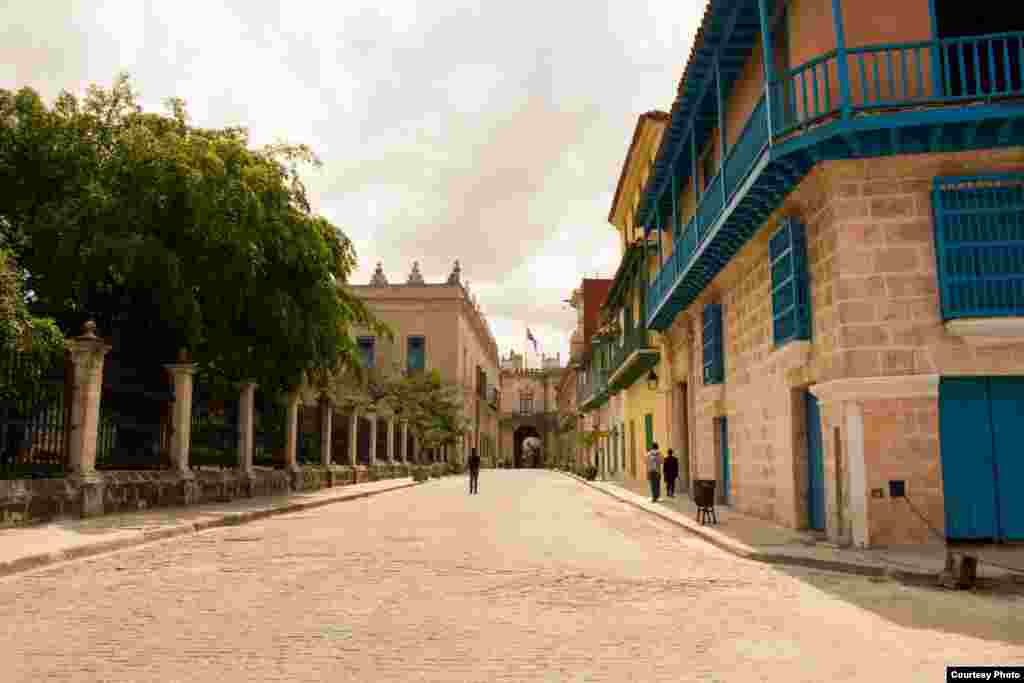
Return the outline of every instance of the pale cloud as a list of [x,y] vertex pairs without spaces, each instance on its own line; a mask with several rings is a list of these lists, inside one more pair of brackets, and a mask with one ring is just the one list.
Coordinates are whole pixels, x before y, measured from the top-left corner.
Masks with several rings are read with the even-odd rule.
[[0,5],[0,88],[33,87],[50,99],[63,89],[80,92],[90,83],[109,84],[119,70],[129,70],[147,108],[160,109],[168,96],[186,98],[194,121],[201,126],[247,125],[256,144],[282,140],[311,144],[326,165],[305,175],[316,208],[351,235],[361,260],[354,281],[367,282],[378,260],[392,281],[404,281],[415,259],[428,280],[443,280],[458,257],[502,348],[523,351],[527,325],[547,352],[566,354],[575,314],[562,303],[582,277],[612,276],[618,261],[618,237],[606,221],[611,197],[639,113],[669,108],[706,1],[655,0],[628,2],[485,1],[347,0],[341,3],[234,0],[230,1],[45,0]]

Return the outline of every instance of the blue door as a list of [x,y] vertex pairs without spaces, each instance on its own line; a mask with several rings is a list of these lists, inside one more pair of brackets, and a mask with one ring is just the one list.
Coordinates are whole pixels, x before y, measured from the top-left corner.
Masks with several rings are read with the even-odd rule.
[[719,424],[720,454],[721,488],[721,499],[724,504],[729,504],[731,501],[731,494],[730,455],[728,439],[728,429],[726,416],[717,419]]
[[1024,377],[1000,377],[996,378],[943,378],[940,384],[940,449],[942,466],[947,537],[951,539],[979,539],[1024,540],[1024,502],[1017,493],[1024,481],[1024,459],[1021,454],[1021,446],[1024,442]]
[[989,399],[992,415],[994,454],[995,499],[999,537],[1006,540],[1024,540],[1024,498],[1019,491],[1024,483],[1024,378],[1014,377],[994,377],[989,379]]
[[824,468],[822,446],[822,430],[819,405],[817,398],[811,392],[806,392],[807,445],[808,463],[808,488],[807,492],[809,528],[822,531],[825,527],[825,511]]

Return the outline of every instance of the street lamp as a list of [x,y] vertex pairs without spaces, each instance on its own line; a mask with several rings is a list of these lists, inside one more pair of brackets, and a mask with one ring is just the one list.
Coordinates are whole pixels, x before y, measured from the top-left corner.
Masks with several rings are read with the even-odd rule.
[[652,368],[649,373],[647,378],[647,382],[648,388],[652,391],[656,391],[658,388],[658,377]]

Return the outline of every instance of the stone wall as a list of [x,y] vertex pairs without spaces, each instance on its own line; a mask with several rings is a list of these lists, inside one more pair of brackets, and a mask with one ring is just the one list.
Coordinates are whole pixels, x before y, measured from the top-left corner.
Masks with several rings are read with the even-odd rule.
[[[888,498],[888,480],[905,480],[912,504],[940,532],[944,525],[938,425],[937,376],[1024,374],[1024,344],[972,344],[947,332],[940,315],[931,202],[932,180],[937,176],[1008,172],[1024,170],[1024,149],[904,156],[864,161],[827,162],[815,168],[668,331],[668,345],[687,350],[691,370],[675,381],[687,381],[695,399],[690,419],[695,477],[722,480],[715,418],[727,416],[732,467],[732,500],[737,510],[794,527],[807,526],[805,391],[870,377],[886,383],[888,394],[866,389],[821,405],[828,536],[841,541],[852,539],[852,519],[862,506],[865,542],[871,545],[925,541],[930,531],[906,500]],[[767,242],[783,215],[798,217],[806,227],[813,322],[812,340],[774,347]],[[703,386],[701,329],[704,304],[722,302],[725,328],[725,385]],[[851,490],[849,451],[854,445],[862,455],[865,480],[861,490]],[[934,377],[932,393],[900,387],[901,377]],[[853,415],[858,426],[857,444],[851,444],[848,421]]]
[[[194,470],[194,479],[184,480],[173,471],[113,471],[99,472],[95,481],[84,484],[71,478],[16,480],[0,480],[0,527],[45,522],[61,518],[80,517],[86,511],[89,515],[135,512],[154,508],[220,502],[252,497],[285,495],[297,491],[311,491],[356,483],[355,469],[333,465],[330,469],[304,466],[295,482],[286,470],[255,467],[251,478],[244,475],[238,470],[205,468]],[[371,470],[364,468],[358,482],[409,476],[408,466],[398,464],[377,466]]]

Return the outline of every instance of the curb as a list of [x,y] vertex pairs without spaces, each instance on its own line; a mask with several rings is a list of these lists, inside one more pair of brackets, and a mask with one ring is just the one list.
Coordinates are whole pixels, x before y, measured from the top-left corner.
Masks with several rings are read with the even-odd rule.
[[331,504],[350,501],[416,486],[424,482],[412,482],[377,490],[356,492],[322,500],[288,503],[277,507],[247,512],[225,514],[212,519],[147,531],[128,537],[96,542],[63,550],[27,556],[0,563],[0,578],[41,568],[60,562],[89,557],[217,528],[239,525],[279,515],[322,507]]
[[692,526],[681,521],[656,509],[652,509],[626,497],[619,496],[614,492],[594,485],[589,481],[569,472],[562,472],[568,476],[591,488],[683,528],[714,546],[740,557],[768,564],[799,567],[831,571],[870,577],[883,577],[910,583],[937,582],[940,576],[936,573],[900,570],[848,562],[762,552],[737,543],[725,540],[697,526]]

